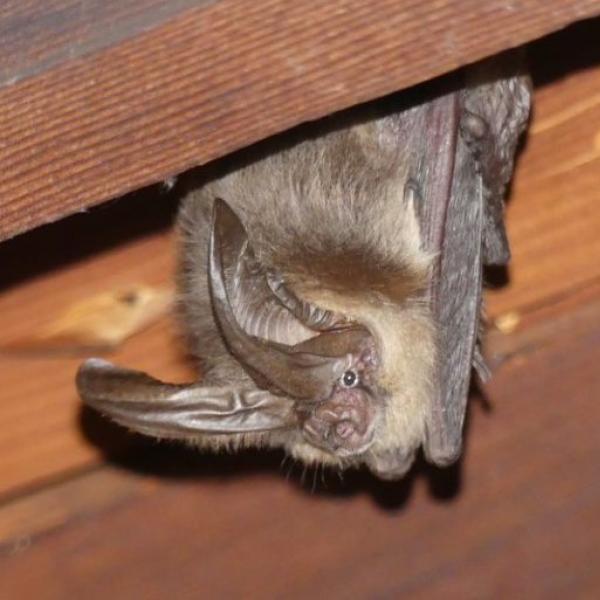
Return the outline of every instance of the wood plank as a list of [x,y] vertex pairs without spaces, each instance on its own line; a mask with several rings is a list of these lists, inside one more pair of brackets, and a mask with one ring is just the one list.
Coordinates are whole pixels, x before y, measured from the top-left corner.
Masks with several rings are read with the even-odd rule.
[[106,0],[4,0],[0,9],[0,87],[16,83],[22,79],[36,75],[66,62],[109,47],[157,26],[188,8],[208,4],[210,0]]
[[[530,343],[520,335],[540,320],[566,323],[559,318],[577,306],[593,305],[600,264],[598,195],[600,188],[598,165],[592,165],[584,178],[580,171],[553,176],[552,182],[541,187],[531,182],[535,170],[529,169],[529,160],[535,160],[537,171],[575,158],[589,140],[590,130],[580,120],[581,112],[563,118],[565,107],[580,106],[600,84],[600,66],[575,71],[588,51],[593,39],[579,28],[554,36],[554,42],[541,51],[534,47],[532,69],[538,83],[533,133],[520,162],[508,215],[514,258],[508,287],[487,295],[491,322],[510,311],[521,321],[511,336],[495,336],[499,354],[490,356],[495,365],[509,355],[515,338]],[[157,286],[172,280],[175,249],[170,228],[177,200],[177,189],[170,195],[153,188],[0,244],[0,344],[34,331],[74,302],[107,290],[115,290],[134,282]],[[87,413],[83,414],[72,382],[80,357],[37,358],[0,356],[0,428],[0,494],[14,494],[94,464],[139,440]],[[194,376],[193,366],[187,361],[173,321],[166,319],[125,343],[110,359],[172,380],[183,381]],[[571,64],[555,70],[554,49],[571,48]],[[572,144],[565,144],[549,133],[566,130],[573,121]],[[538,122],[559,123],[540,132],[535,131]],[[553,190],[574,188],[577,192],[563,197]],[[545,210],[549,198],[559,209]],[[599,107],[592,105],[585,114],[595,114]],[[575,204],[580,210],[567,210]]]
[[58,483],[49,485],[41,490],[4,503],[0,510],[0,548],[13,553],[22,551],[33,539],[71,524],[79,519],[92,517],[136,496],[153,491],[156,487],[151,478],[138,476],[129,471],[116,468],[93,469],[90,473],[78,473]]
[[[148,598],[247,597],[412,598],[596,597],[600,589],[600,576],[595,559],[600,538],[596,512],[600,498],[600,441],[596,425],[600,417],[599,391],[600,323],[596,318],[581,337],[558,336],[523,361],[506,362],[487,391],[491,412],[478,403],[472,404],[468,453],[459,468],[448,471],[421,469],[402,484],[384,484],[362,474],[349,475],[343,484],[330,477],[312,493],[310,481],[302,487],[296,474],[286,483],[278,472],[278,457],[241,459],[201,457],[178,449],[150,455],[128,466],[142,472],[152,471],[149,478],[122,478],[118,502],[90,500],[89,512],[75,505],[71,518],[40,522],[34,498],[17,500],[3,508],[14,518],[31,518],[31,529],[4,525],[4,531],[19,532],[18,537],[5,538],[0,557],[0,587],[5,598],[30,597],[48,599],[84,596],[88,598]],[[41,495],[39,507],[53,506],[74,483],[67,483]],[[78,482],[87,497],[108,475],[103,471]]]
[[584,335],[590,323],[600,322],[600,279],[561,298],[549,301],[533,310],[522,312],[515,310],[509,313],[509,327],[501,324],[499,319],[487,329],[486,342],[489,366],[494,370],[507,360],[520,359],[525,355],[536,352],[545,345],[553,342],[555,338],[562,339]]
[[0,240],[198,165],[294,125],[420,82],[501,50],[527,42],[574,21],[600,13],[600,0],[546,0],[516,0],[508,5],[504,0],[445,0],[433,3],[404,0],[382,0],[374,7],[359,0],[337,0],[316,5],[296,0],[265,0],[251,4],[243,0],[223,0],[189,10],[148,32],[89,56],[70,61],[44,73],[0,89],[0,165]]

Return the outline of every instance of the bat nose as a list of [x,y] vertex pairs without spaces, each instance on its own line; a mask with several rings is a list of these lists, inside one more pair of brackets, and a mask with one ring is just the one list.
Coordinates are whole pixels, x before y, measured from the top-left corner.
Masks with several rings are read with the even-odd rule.
[[342,439],[346,439],[356,432],[357,428],[355,423],[349,420],[344,420],[337,423],[335,427],[335,435]]

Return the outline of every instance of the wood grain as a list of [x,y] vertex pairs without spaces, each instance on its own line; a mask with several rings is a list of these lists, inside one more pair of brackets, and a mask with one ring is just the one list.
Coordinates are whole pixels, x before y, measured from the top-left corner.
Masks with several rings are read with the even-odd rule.
[[[223,0],[184,11],[151,30],[94,53],[60,64],[55,68],[0,89],[0,240],[198,165],[301,122],[398,90],[504,49],[522,44],[574,21],[600,13],[600,0],[518,0],[508,3],[504,0],[444,0],[433,3],[410,0],[381,0],[374,5],[357,0],[339,0],[316,4],[295,0]],[[74,44],[81,36],[82,21],[73,20]]]
[[78,473],[64,481],[49,485],[35,494],[25,495],[4,503],[0,512],[0,548],[14,552],[31,542],[34,537],[41,536],[70,524],[79,519],[89,517],[118,505],[130,497],[151,491],[155,487],[147,478],[142,481],[129,471],[116,468],[95,469],[90,472]]
[[515,359],[522,360],[546,345],[554,343],[555,339],[563,339],[585,335],[591,324],[600,322],[600,278],[577,290],[571,290],[559,298],[553,298],[541,304],[534,310],[519,312],[518,309],[510,313],[514,318],[508,331],[500,329],[492,324],[486,332],[486,343],[489,366],[494,370],[507,361]]
[[211,0],[104,0],[3,0],[0,13],[0,86],[9,85],[56,67],[61,64],[109,47],[157,26],[188,8],[208,4]]

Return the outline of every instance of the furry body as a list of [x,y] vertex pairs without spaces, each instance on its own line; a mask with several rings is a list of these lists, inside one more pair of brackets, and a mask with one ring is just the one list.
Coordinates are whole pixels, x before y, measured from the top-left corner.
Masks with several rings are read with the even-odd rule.
[[[202,359],[207,385],[254,384],[243,368],[227,349],[213,317],[207,277],[208,248],[213,200],[223,197],[243,221],[260,264],[279,272],[298,296],[321,307],[345,315],[367,327],[375,336],[380,355],[378,382],[384,393],[383,408],[369,459],[374,461],[377,453],[400,450],[409,455],[422,441],[435,357],[434,328],[423,296],[432,258],[422,249],[414,205],[403,196],[407,177],[401,157],[379,162],[374,156],[379,146],[378,132],[388,130],[395,116],[386,116],[366,124],[361,123],[299,143],[221,177],[190,193],[182,205],[179,221],[182,240],[180,290],[185,321],[195,352]],[[300,434],[261,435],[263,443],[285,446],[293,455],[307,461],[339,462],[339,458],[325,453],[307,444]],[[201,437],[195,443],[212,445],[231,444],[229,438]],[[244,442],[254,445],[258,440],[245,437]]]
[[503,225],[503,195],[511,174],[516,143],[527,122],[530,97],[527,78],[520,73],[518,63],[505,58],[471,68],[463,82],[443,80],[299,130],[250,150],[250,156],[196,185],[183,201],[178,221],[180,240],[179,302],[183,326],[202,365],[203,381],[185,386],[167,385],[146,375],[92,359],[80,367],[76,383],[85,402],[126,426],[149,435],[182,439],[197,446],[216,449],[261,446],[281,447],[306,464],[330,464],[342,468],[364,464],[382,478],[400,478],[408,469],[421,445],[429,462],[445,466],[459,457],[472,363],[481,364],[478,343],[483,266],[507,263],[509,252]]

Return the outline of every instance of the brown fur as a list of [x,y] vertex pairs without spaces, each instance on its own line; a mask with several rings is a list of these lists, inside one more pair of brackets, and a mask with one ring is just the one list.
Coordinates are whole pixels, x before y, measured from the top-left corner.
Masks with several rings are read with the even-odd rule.
[[[409,454],[422,443],[435,358],[435,339],[428,307],[419,299],[429,277],[431,257],[422,250],[415,208],[404,200],[404,187],[407,175],[402,169],[402,156],[387,157],[379,136],[395,126],[393,115],[370,122],[333,131],[272,154],[214,180],[189,194],[182,206],[179,219],[182,246],[181,253],[180,299],[186,328],[191,337],[194,351],[203,361],[206,382],[211,385],[254,385],[240,364],[228,353],[212,315],[207,274],[207,253],[213,200],[222,197],[241,218],[258,259],[265,266],[279,272],[300,298],[347,316],[365,326],[374,334],[381,362],[377,377],[385,403],[369,454],[400,450]],[[259,436],[262,443],[285,446],[292,455],[309,463],[348,464],[357,460],[342,460],[307,444],[298,433]],[[212,446],[231,443],[230,437],[200,437],[195,443]],[[254,444],[260,441],[252,436],[243,438],[242,443]]]

